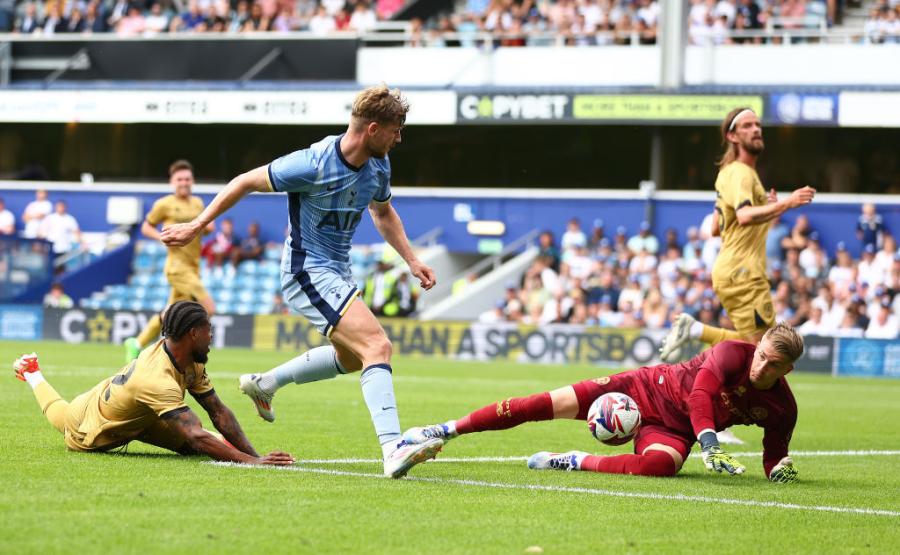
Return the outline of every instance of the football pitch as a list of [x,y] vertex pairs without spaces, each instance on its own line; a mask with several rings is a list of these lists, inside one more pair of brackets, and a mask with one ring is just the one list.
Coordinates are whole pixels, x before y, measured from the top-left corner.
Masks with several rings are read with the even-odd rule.
[[[0,388],[0,512],[0,553],[235,553],[563,553],[597,551],[603,553],[897,553],[900,549],[900,381],[853,379],[797,374],[788,375],[800,409],[791,449],[801,482],[788,485],[767,483],[761,466],[761,428],[736,427],[746,446],[727,446],[747,467],[747,474],[732,477],[707,473],[695,452],[675,479],[527,470],[524,459],[535,451],[579,449],[604,454],[629,452],[631,445],[613,448],[596,443],[583,422],[563,421],[527,424],[514,430],[470,435],[449,442],[437,460],[414,468],[407,479],[396,481],[381,477],[380,453],[356,375],[280,390],[275,398],[276,423],[265,423],[236,387],[239,374],[268,369],[291,356],[286,353],[230,349],[211,352],[208,371],[216,391],[237,416],[257,451],[286,450],[299,460],[295,466],[281,469],[214,464],[204,457],[181,457],[134,441],[123,454],[85,454],[66,452],[61,435],[43,418],[28,386],[14,379],[10,364],[22,352],[38,351],[45,376],[67,401],[119,369],[123,354],[118,346],[0,342],[0,362],[5,368]],[[587,366],[544,366],[396,358],[394,380],[403,428],[452,419],[498,399],[541,391],[610,372]],[[205,414],[191,398],[189,404],[209,426]]]

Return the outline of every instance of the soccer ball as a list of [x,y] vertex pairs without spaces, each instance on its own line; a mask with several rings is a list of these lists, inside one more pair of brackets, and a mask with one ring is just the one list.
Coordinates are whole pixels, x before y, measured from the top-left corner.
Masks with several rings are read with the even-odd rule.
[[591,433],[599,441],[608,445],[621,445],[631,440],[639,429],[641,422],[641,416],[638,406],[632,398],[622,393],[612,392],[603,395],[595,400],[588,411],[587,422]]

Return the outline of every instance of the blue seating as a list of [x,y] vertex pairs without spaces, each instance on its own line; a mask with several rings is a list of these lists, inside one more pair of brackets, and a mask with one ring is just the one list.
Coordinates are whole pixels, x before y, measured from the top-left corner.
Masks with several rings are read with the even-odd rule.
[[233,311],[237,314],[242,315],[253,314],[253,305],[244,303],[242,303],[235,306]]
[[260,265],[256,260],[245,260],[239,265],[238,270],[238,274],[245,275],[254,276],[256,275]]
[[237,298],[240,303],[248,304],[253,302],[256,296],[256,292],[251,289],[244,289],[237,292]]

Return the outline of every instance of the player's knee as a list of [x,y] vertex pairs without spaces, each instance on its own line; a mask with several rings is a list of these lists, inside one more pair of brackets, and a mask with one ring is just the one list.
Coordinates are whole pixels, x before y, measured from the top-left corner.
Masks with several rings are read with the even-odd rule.
[[683,459],[677,451],[667,446],[658,446],[666,448],[649,448],[645,450],[642,456],[640,474],[647,476],[667,477],[676,475],[683,464]]
[[393,348],[391,342],[383,333],[380,337],[374,338],[366,343],[362,357],[367,363],[386,362],[390,362]]

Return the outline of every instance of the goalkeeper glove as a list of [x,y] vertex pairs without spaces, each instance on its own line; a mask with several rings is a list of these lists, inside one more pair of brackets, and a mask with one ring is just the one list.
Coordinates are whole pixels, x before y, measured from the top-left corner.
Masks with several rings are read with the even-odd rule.
[[701,445],[702,451],[701,455],[707,470],[714,470],[720,473],[725,469],[730,475],[741,474],[745,471],[745,467],[730,455],[724,452],[719,445],[718,440],[714,431],[709,430],[702,433],[698,438]]
[[792,460],[790,457],[785,457],[780,460],[778,464],[773,467],[769,475],[769,480],[778,483],[792,483],[798,480],[798,471],[794,468]]

